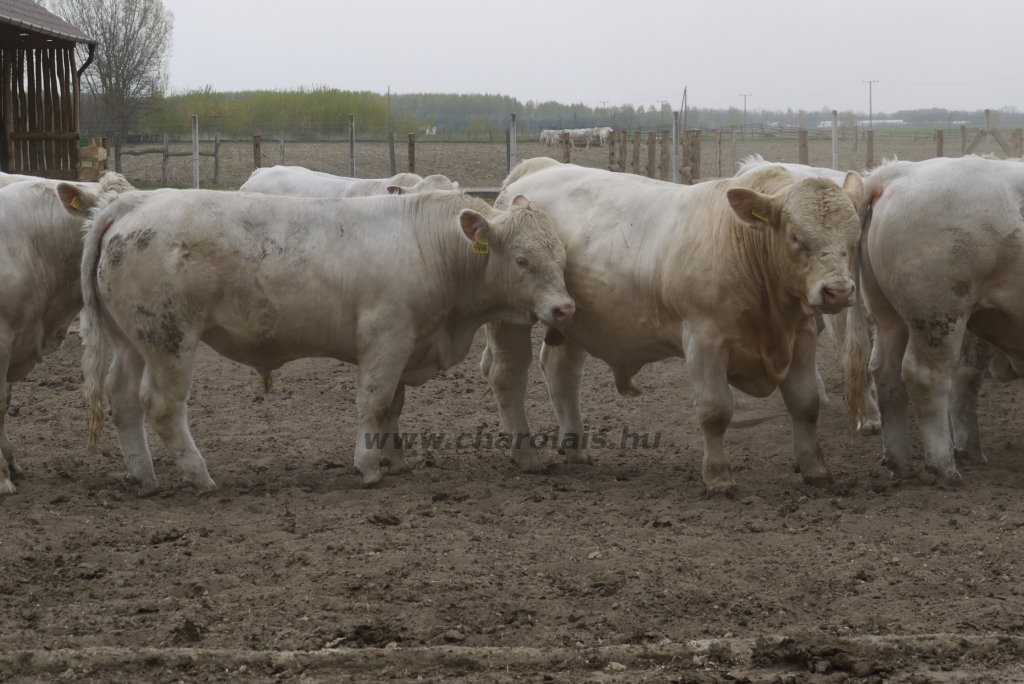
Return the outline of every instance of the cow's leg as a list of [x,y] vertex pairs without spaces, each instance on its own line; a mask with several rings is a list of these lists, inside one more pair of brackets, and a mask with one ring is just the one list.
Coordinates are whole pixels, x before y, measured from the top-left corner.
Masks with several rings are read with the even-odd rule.
[[176,462],[183,482],[189,484],[200,494],[217,488],[210,477],[204,459],[195,444],[188,427],[186,406],[190,388],[197,339],[180,345],[180,359],[161,352],[147,356],[141,387],[141,402],[154,429]]
[[145,415],[140,396],[142,381],[146,365],[140,353],[132,347],[115,343],[116,348],[107,378],[108,395],[114,424],[128,471],[128,480],[139,486],[139,496],[148,496],[159,490],[145,429]]
[[[387,344],[379,344],[380,337],[389,333],[376,331],[373,335],[367,330],[365,350],[359,355],[358,362],[359,371],[357,396],[356,400],[360,424],[355,451],[354,462],[366,487],[380,482],[384,476],[381,467],[384,444],[394,439],[394,435],[385,434],[396,397],[404,401],[404,392],[399,391],[401,376],[414,346],[414,340],[393,339]],[[393,416],[397,424],[397,412]]]
[[961,479],[953,459],[953,446],[949,420],[950,394],[965,332],[966,318],[948,318],[942,313],[919,319],[909,328],[909,340],[903,363],[902,376],[912,401],[924,444],[927,470],[934,473],[944,483]]
[[686,348],[686,361],[693,387],[694,401],[703,435],[705,448],[702,469],[703,478],[708,496],[723,494],[731,496],[736,493],[737,487],[733,478],[730,465],[724,451],[724,434],[731,420],[733,412],[733,402],[726,371],[727,365],[722,347],[693,342]]
[[954,374],[952,393],[950,400],[950,417],[953,429],[955,458],[959,461],[981,463],[987,463],[987,459],[982,449],[977,411],[978,398],[985,369],[992,359],[993,347],[971,333],[966,333],[964,337],[959,362]]
[[820,379],[815,364],[816,336],[812,328],[807,327],[797,335],[794,345],[793,358],[787,375],[780,385],[780,390],[792,420],[795,463],[805,484],[824,486],[832,483],[832,477],[824,461],[817,433],[817,424],[820,408],[820,393],[816,378]]
[[404,458],[405,445],[400,443],[400,415],[404,406],[406,386],[400,382],[393,398],[391,406],[385,419],[383,430],[385,434],[390,433],[392,437],[383,445],[381,461],[385,467],[387,475],[397,475],[409,471],[411,468]]
[[554,409],[560,424],[560,433],[563,444],[569,444],[574,438],[576,446],[563,447],[568,464],[593,464],[589,454],[582,444],[584,428],[580,405],[580,396],[585,364],[589,354],[578,345],[568,340],[555,348],[545,344],[541,348],[540,361]]
[[16,493],[16,488],[12,481],[12,475],[16,468],[13,447],[6,433],[6,419],[10,401],[11,384],[7,380],[7,373],[9,362],[9,354],[5,348],[0,347],[0,495]]
[[530,430],[526,412],[525,399],[529,368],[532,358],[531,326],[512,325],[499,322],[486,324],[487,345],[481,360],[481,369],[495,395],[504,427],[511,438],[511,458],[523,472],[543,472],[543,462],[537,450],[530,445]]

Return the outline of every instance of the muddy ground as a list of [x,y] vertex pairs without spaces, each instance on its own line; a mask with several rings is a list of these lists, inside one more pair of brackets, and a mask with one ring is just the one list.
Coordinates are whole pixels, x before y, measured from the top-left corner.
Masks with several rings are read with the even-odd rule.
[[[99,459],[86,457],[79,340],[75,334],[16,388],[7,427],[27,472],[14,495],[0,499],[0,650],[186,647],[269,652],[339,648],[522,647],[568,651],[785,635],[826,644],[873,635],[1024,635],[1022,417],[1024,385],[985,385],[980,405],[988,466],[963,468],[963,487],[937,488],[921,482],[893,483],[880,463],[881,438],[848,436],[839,361],[830,341],[821,340],[819,362],[834,405],[820,418],[821,439],[837,485],[827,491],[802,485],[792,466],[790,426],[778,394],[738,410],[726,441],[742,494],[736,499],[705,499],[700,475],[701,441],[684,366],[679,359],[648,366],[638,378],[646,393],[630,400],[617,395],[609,369],[591,359],[584,385],[583,411],[593,433],[605,432],[615,448],[594,449],[595,466],[566,466],[551,448],[547,475],[520,475],[503,450],[455,444],[457,434],[499,431],[496,407],[478,370],[481,341],[466,362],[408,393],[403,430],[447,434],[439,448],[413,448],[414,472],[363,490],[351,463],[355,436],[354,367],[327,360],[298,361],[279,371],[275,390],[266,396],[255,372],[200,349],[190,403],[191,427],[219,489],[203,498],[181,488],[165,450],[151,438],[163,493],[141,500],[127,484],[114,431],[106,427]],[[925,670],[967,677],[937,681],[1019,681],[1019,652],[1009,647],[977,660],[956,656],[882,659],[855,672],[819,659],[763,659],[761,673],[796,672],[797,681],[831,681],[858,675],[865,681],[928,681]],[[270,665],[239,670],[213,655],[212,660],[170,665],[156,657],[142,670],[63,674],[84,681],[188,681],[240,677],[263,681],[276,673]],[[516,673],[532,682],[548,675],[558,681],[719,681],[719,666],[688,657],[626,675],[582,665]],[[554,430],[554,417],[535,364],[527,403],[536,429]],[[619,448],[623,428],[659,439],[657,448]],[[52,672],[0,667],[0,678],[28,681],[58,677]],[[423,670],[388,675],[439,681],[455,671],[425,664]],[[464,681],[506,680],[469,667]]]

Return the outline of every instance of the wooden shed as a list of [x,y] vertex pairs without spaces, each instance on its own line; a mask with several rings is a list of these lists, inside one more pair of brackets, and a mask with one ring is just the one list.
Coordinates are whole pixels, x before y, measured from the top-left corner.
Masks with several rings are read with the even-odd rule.
[[[0,147],[0,169],[4,172],[39,176],[56,179],[77,180],[79,175],[80,104],[80,77],[92,59],[97,42],[77,28],[30,0],[0,0],[0,119],[2,123],[2,143]],[[76,63],[75,44],[88,44],[89,57],[80,69]]]

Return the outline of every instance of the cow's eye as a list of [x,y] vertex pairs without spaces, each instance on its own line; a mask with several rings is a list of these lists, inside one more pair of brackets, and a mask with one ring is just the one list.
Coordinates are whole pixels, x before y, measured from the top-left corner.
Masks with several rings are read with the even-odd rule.
[[529,269],[529,263],[527,259],[523,257],[516,257],[516,265],[524,269]]
[[798,249],[805,251],[808,251],[806,246],[796,237],[790,234],[789,238],[789,242],[792,247]]

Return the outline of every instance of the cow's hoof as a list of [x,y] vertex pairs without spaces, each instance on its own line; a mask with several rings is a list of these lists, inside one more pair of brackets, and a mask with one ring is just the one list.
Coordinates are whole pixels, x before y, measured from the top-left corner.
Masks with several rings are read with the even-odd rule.
[[9,494],[15,494],[17,490],[15,486],[10,479],[5,479],[0,482],[0,495]]
[[587,450],[569,450],[566,454],[566,463],[580,465],[593,465],[593,461]]
[[818,488],[827,488],[834,485],[834,480],[831,474],[827,472],[823,475],[818,475],[812,476],[804,474],[802,478],[804,484]]
[[395,476],[410,472],[413,468],[408,462],[404,460],[396,461],[383,460],[382,463],[383,468],[382,469],[387,476]]
[[524,473],[536,474],[545,472],[545,465],[539,454],[535,453],[524,454],[512,457],[512,460],[520,470]]
[[362,474],[362,486],[365,488],[371,488],[379,484],[383,481],[383,473],[379,470]]
[[201,496],[209,493],[215,491],[218,487],[212,479],[207,483],[201,485],[197,485],[193,483],[192,486],[197,496]]
[[934,476],[937,484],[949,486],[956,486],[962,483],[962,477],[955,467],[951,468],[939,468],[929,463],[925,468],[926,471]]
[[954,447],[954,453],[955,461],[963,463],[970,463],[982,465],[989,463],[982,449],[968,449],[960,447]]
[[861,423],[858,429],[858,433],[862,436],[875,436],[881,434],[882,430],[880,421],[871,420]]
[[733,482],[724,483],[706,484],[706,493],[705,498],[723,497],[733,499],[739,494],[739,487]]
[[126,482],[130,485],[134,485],[138,486],[138,496],[144,498],[152,496],[158,493],[160,489],[158,481],[154,479],[146,481],[141,480],[129,474],[125,476]]

